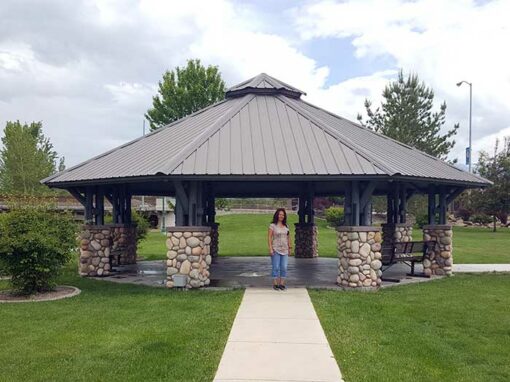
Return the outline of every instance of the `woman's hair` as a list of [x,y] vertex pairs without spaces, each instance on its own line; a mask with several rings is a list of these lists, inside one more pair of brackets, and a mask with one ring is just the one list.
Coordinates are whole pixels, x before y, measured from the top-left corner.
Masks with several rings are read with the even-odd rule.
[[277,224],[278,222],[278,218],[279,212],[283,212],[284,214],[284,218],[282,222],[286,227],[287,225],[287,216],[286,212],[284,208],[278,208],[274,214],[273,217],[272,222],[273,224]]

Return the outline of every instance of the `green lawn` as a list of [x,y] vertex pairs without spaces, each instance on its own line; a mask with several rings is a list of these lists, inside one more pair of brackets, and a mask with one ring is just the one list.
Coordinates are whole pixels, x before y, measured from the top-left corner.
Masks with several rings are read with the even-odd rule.
[[378,381],[510,381],[510,316],[508,308],[510,304],[510,275],[495,275],[457,275],[452,278],[388,289],[373,293],[322,291],[310,291],[311,297],[336,358],[347,382]]
[[[79,287],[83,291],[79,296],[60,301],[19,304],[0,304],[1,335],[0,358],[0,381],[208,381],[212,380],[221,356],[242,295],[241,291],[216,292],[202,291],[181,292],[149,287],[126,285],[84,279],[68,274],[60,282]],[[6,288],[6,281],[0,281],[0,288]]]
[[506,228],[501,228],[494,232],[490,229],[482,228],[454,227],[453,250],[454,262],[459,263],[510,263],[510,229]]
[[[220,242],[220,256],[265,256],[267,252],[267,229],[272,216],[268,214],[234,214],[218,216],[217,220],[220,224],[219,238]],[[454,227],[454,263],[510,263],[510,229],[500,229],[495,234],[488,229],[482,228],[474,228]],[[150,232],[147,239],[141,243],[138,253],[147,260],[164,259],[166,254],[165,243],[165,236],[159,232]],[[335,230],[327,226],[324,220],[316,219],[319,231],[319,255],[323,257],[336,257],[336,234]],[[294,225],[297,221],[297,216],[289,213],[288,222],[294,236]],[[415,240],[421,240],[421,233],[415,228]]]

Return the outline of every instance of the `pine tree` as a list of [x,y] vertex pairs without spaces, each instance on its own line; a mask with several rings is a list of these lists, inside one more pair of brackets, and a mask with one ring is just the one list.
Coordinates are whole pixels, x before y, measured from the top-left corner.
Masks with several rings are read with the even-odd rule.
[[372,101],[365,100],[365,107],[368,118],[367,122],[364,122],[362,116],[358,113],[358,120],[364,126],[384,135],[425,152],[438,158],[445,159],[456,142],[450,139],[456,134],[459,125],[455,124],[453,128],[444,134],[441,133],[441,129],[445,122],[446,105],[443,101],[438,112],[433,112],[434,92],[418,79],[418,75],[409,75],[406,80],[402,71],[400,71],[397,80],[389,83],[385,88],[382,94],[384,98],[380,107],[372,111]]

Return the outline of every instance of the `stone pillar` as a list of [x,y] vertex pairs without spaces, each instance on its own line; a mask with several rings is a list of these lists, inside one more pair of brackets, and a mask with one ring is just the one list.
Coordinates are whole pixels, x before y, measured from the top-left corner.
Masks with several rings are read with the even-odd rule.
[[311,223],[295,223],[295,258],[311,258],[318,257],[318,228],[315,224]]
[[211,227],[205,226],[180,226],[176,227],[168,227],[166,244],[167,248],[167,288],[174,288],[174,277],[177,275],[182,275],[186,278],[185,285],[186,288],[197,288],[209,285],[210,281],[209,267],[212,260],[210,253],[211,236],[210,235]]
[[213,263],[218,256],[219,248],[219,223],[213,223],[208,223],[208,225],[211,229],[210,234],[211,239],[210,246],[210,254],[212,258]]
[[382,230],[383,244],[387,241],[391,243],[406,242],[412,241],[412,236],[413,228],[411,224],[405,223],[397,223],[395,224],[387,223],[382,225]]
[[337,228],[338,240],[338,258],[339,256],[337,284],[345,288],[377,288],[381,285],[382,266],[381,257],[381,232],[379,227],[365,226],[342,226]]
[[112,241],[110,227],[106,225],[84,225],[81,233],[80,234],[80,248],[79,271],[80,276],[90,277],[101,276],[108,276],[110,273],[110,261],[109,259],[111,243]]
[[111,254],[113,254],[112,261],[112,265],[117,265],[136,264],[137,249],[136,232],[137,226],[133,224],[116,224],[110,225],[112,240]]
[[452,226],[448,225],[427,225],[423,227],[423,241],[436,241],[436,246],[435,251],[429,251],[426,256],[423,263],[423,267],[425,275],[452,275],[453,260],[452,251],[452,237],[453,235]]

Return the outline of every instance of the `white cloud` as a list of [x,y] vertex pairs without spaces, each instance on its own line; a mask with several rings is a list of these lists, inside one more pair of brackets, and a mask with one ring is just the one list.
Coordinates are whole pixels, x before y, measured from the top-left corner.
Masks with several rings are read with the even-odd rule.
[[455,1],[421,0],[410,2],[393,0],[384,2],[370,0],[341,2],[319,1],[293,10],[303,39],[325,38],[350,38],[359,58],[375,60],[388,56],[395,60],[397,68],[418,73],[423,80],[435,90],[437,100],[447,100],[448,114],[447,124],[451,126],[458,121],[462,123],[457,139],[458,144],[453,155],[462,158],[463,147],[467,145],[468,88],[456,88],[455,83],[461,80],[467,80],[473,83],[474,97],[473,116],[473,130],[474,150],[489,149],[493,142],[480,138],[506,131],[509,127],[510,103],[508,96],[510,89],[510,56],[506,50],[510,37],[508,18],[510,11],[510,1],[497,1],[481,4],[471,1]]
[[[0,3],[0,102],[0,126],[7,120],[43,120],[46,135],[50,136],[58,152],[66,156],[69,166],[141,135],[143,114],[149,108],[162,72],[184,63],[187,58],[201,58],[205,64],[219,65],[228,86],[262,72],[266,72],[307,92],[307,100],[353,120],[362,111],[365,97],[377,101],[384,86],[400,67],[415,71],[436,90],[438,100],[447,100],[450,127],[456,120],[463,123],[456,154],[460,157],[467,140],[467,89],[454,87],[456,82],[463,78],[474,82],[474,113],[475,149],[491,149],[494,135],[508,133],[510,109],[507,95],[510,88],[510,62],[504,50],[510,38],[506,18],[509,2],[496,2],[480,6],[468,1],[458,2],[421,1],[409,2],[348,1],[340,3],[328,1],[313,2],[280,15],[271,15],[270,22],[288,23],[284,28],[270,24],[257,7],[227,0],[172,2],[152,0],[41,1],[32,4],[29,9],[21,2],[14,0]],[[358,60],[385,62],[388,56],[397,64],[363,76],[357,76],[330,86],[325,87],[331,69],[301,51],[301,43],[323,37],[351,39]],[[340,56],[336,63],[342,71]]]

